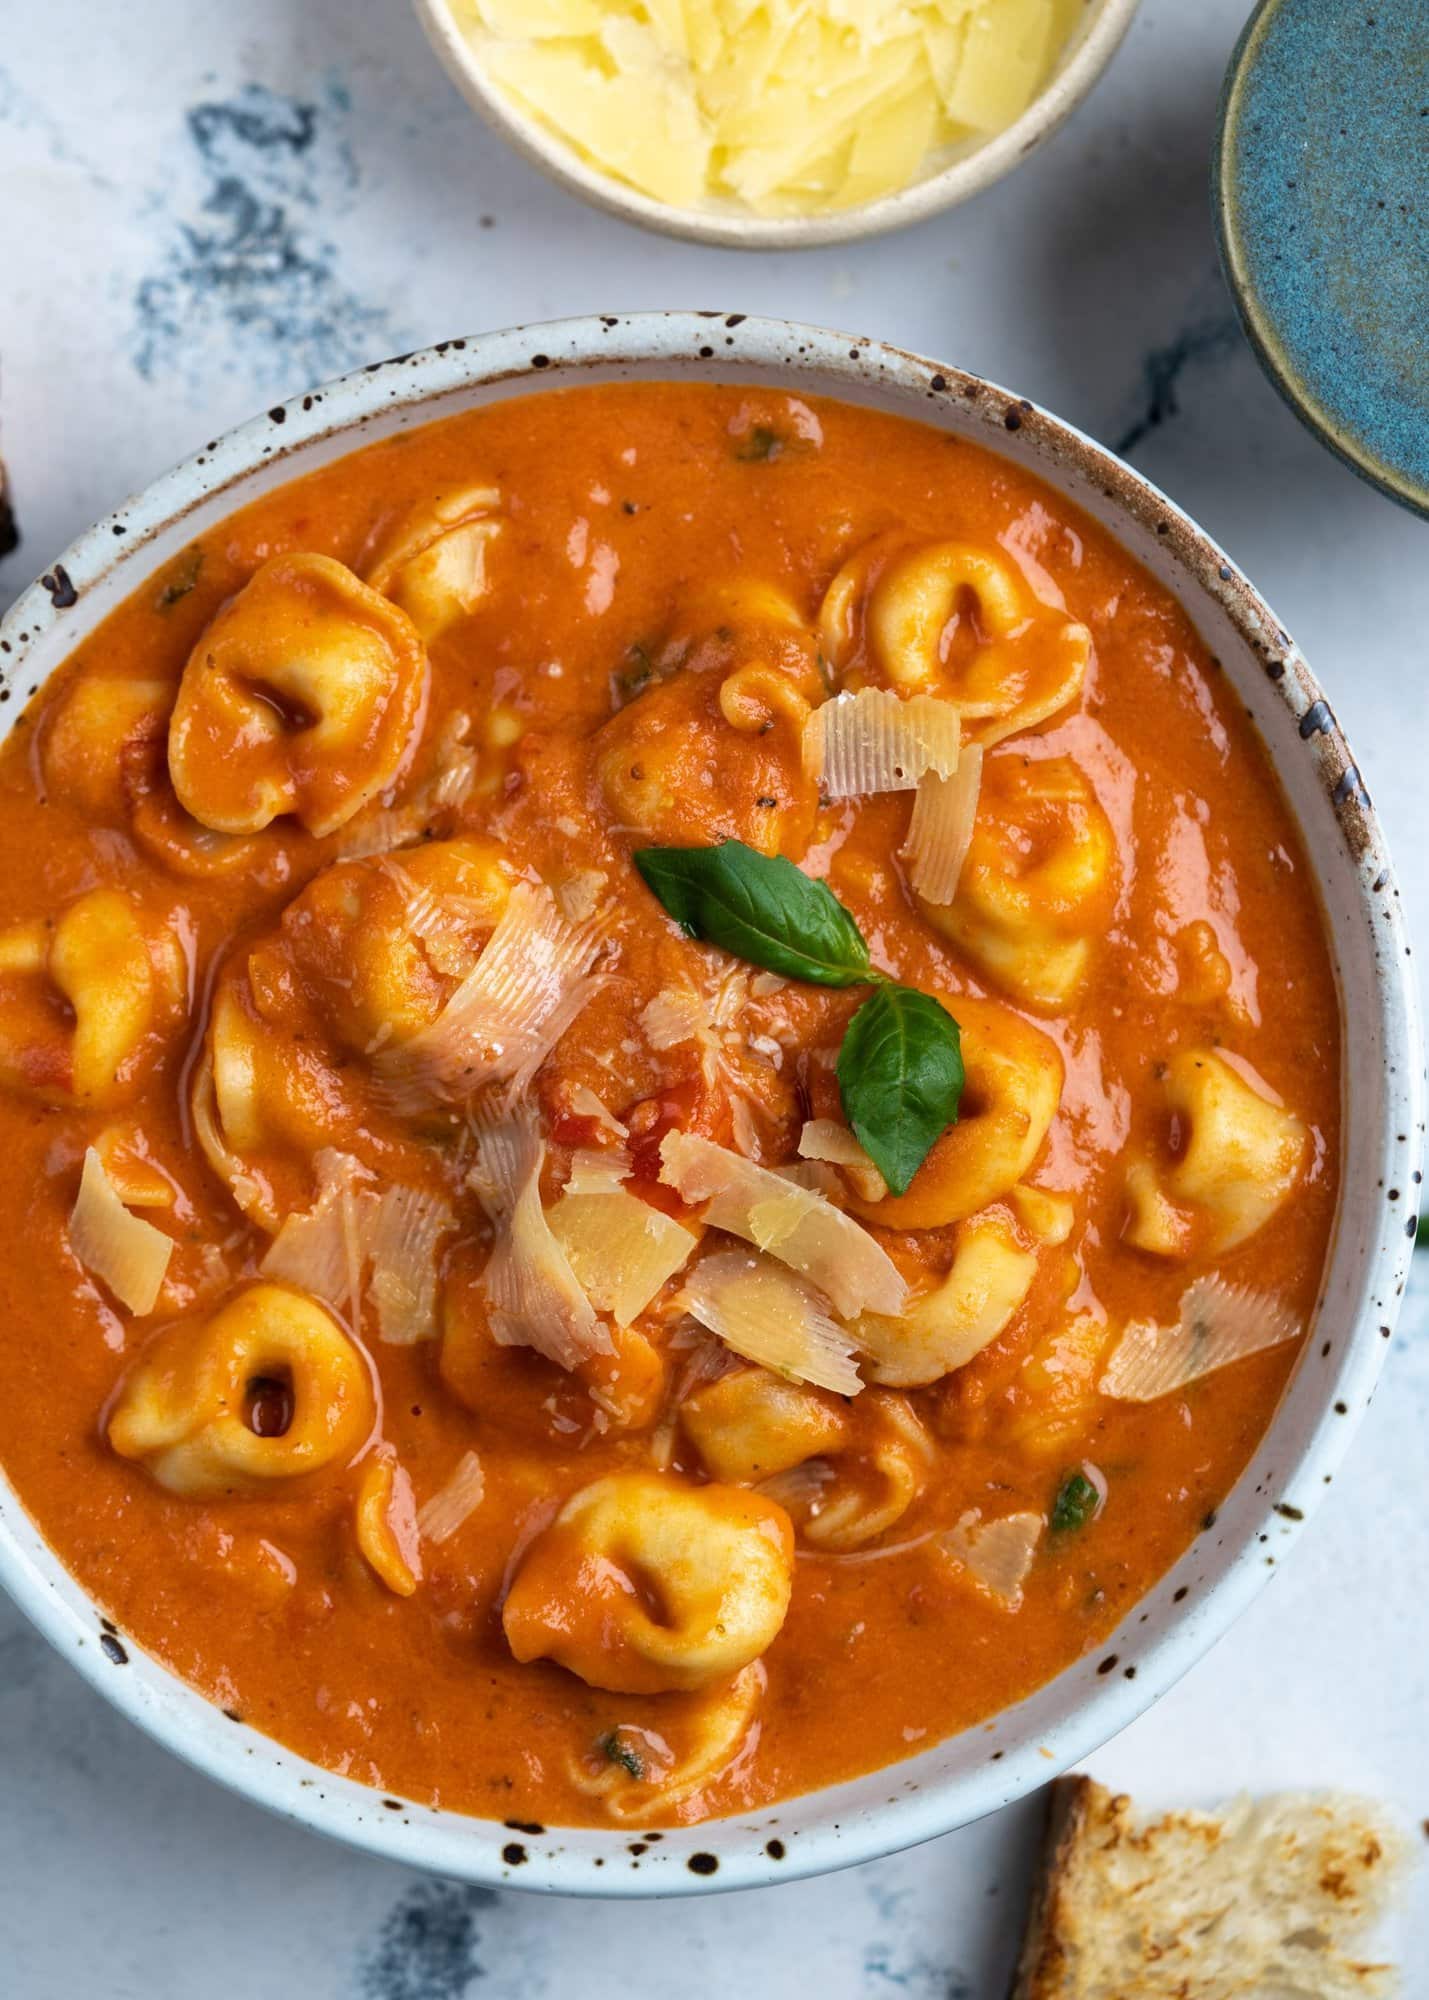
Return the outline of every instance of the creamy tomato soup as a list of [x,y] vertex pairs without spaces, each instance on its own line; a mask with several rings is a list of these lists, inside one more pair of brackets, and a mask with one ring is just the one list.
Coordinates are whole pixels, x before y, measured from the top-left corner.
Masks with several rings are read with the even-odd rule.
[[0,756],[0,1187],[11,1226],[0,1266],[0,1460],[45,1535],[119,1628],[248,1725],[382,1790],[497,1819],[657,1825],[731,1812],[866,1771],[991,1717],[1100,1641],[1217,1508],[1269,1421],[1311,1316],[1336,1199],[1340,1030],[1321,914],[1303,847],[1256,737],[1183,612],[1104,532],[1036,480],[975,446],[869,411],[730,386],[587,388],[508,402],[364,450],[288,485],[207,533],[110,616],[31,705]]

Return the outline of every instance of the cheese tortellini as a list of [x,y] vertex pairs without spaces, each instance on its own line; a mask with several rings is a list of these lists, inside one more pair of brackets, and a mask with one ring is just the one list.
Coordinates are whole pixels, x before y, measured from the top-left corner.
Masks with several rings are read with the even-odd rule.
[[368,583],[403,609],[425,641],[431,643],[478,605],[487,593],[486,565],[489,548],[502,530],[500,490],[488,484],[479,483],[439,493],[432,501],[402,518],[383,540],[368,570]]
[[121,1456],[142,1462],[157,1483],[177,1493],[200,1496],[256,1493],[352,1459],[366,1441],[375,1423],[375,1399],[368,1363],[326,1308],[306,1294],[287,1286],[261,1282],[239,1292],[210,1314],[179,1322],[156,1335],[122,1383],[108,1423],[109,1442]]
[[1303,1170],[1310,1140],[1303,1121],[1263,1092],[1213,1048],[1192,1048],[1178,1051],[1164,1067],[1161,1083],[1166,1122],[1165,1141],[1157,1151],[1131,1158],[1126,1177],[1128,1216],[1123,1238],[1140,1249],[1168,1257],[1186,1257],[1204,1252],[1214,1255],[1236,1248],[1262,1228],[1289,1197]]
[[283,931],[300,971],[340,1040],[355,1053],[367,1053],[412,1036],[435,1020],[454,983],[469,972],[509,901],[513,879],[494,841],[468,838],[427,844],[394,856],[337,863],[320,873],[284,912]]
[[42,741],[42,767],[47,787],[70,805],[92,817],[114,822],[125,815],[134,768],[160,759],[174,694],[173,684],[157,680],[82,672],[72,681],[46,727]]
[[592,1686],[622,1693],[652,1693],[695,1688],[730,1677],[763,1654],[780,1630],[790,1604],[794,1536],[785,1511],[753,1492],[716,1484],[694,1487],[658,1472],[608,1474],[577,1492],[524,1554],[502,1611],[510,1651],[521,1662],[550,1657]]
[[421,727],[430,675],[422,639],[406,614],[332,557],[301,553],[271,557],[215,618],[200,638],[185,668],[169,727],[168,764],[180,805],[201,824],[222,834],[254,834],[282,815],[292,815],[317,837],[333,833],[399,777]]
[[689,1395],[680,1408],[680,1420],[713,1478],[733,1483],[757,1483],[812,1458],[842,1449],[849,1437],[849,1418],[845,1404],[828,1392],[780,1377],[761,1367],[747,1367],[728,1374]]
[[972,836],[953,903],[943,908],[918,898],[926,918],[964,952],[979,970],[1024,1004],[1049,1010],[1065,1008],[1084,983],[1095,938],[1108,922],[1114,890],[1115,847],[1111,826],[1086,777],[1068,757],[1029,763],[1014,754],[986,760]]
[[935,1228],[962,1220],[1001,1198],[1028,1172],[1040,1151],[1060,1102],[1064,1065],[1055,1044],[1040,1031],[1001,1005],[968,995],[942,995],[943,1004],[959,1023],[965,1078],[958,1120],[939,1137],[903,1195],[868,1201],[850,1188],[846,1205],[863,1218],[894,1230]]
[[865,1376],[872,1381],[903,1388],[926,1385],[963,1366],[1005,1331],[1026,1299],[1037,1271],[1037,1256],[1025,1247],[1005,1210],[994,1209],[960,1224],[951,1267],[943,1278],[896,1319],[864,1313],[850,1329],[866,1359]]
[[39,919],[0,931],[0,1083],[47,1102],[108,1106],[126,1101],[138,1087],[143,1061],[185,1002],[188,969],[180,945],[168,927],[148,917],[121,890],[96,888],[72,903],[56,922]]
[[748,582],[701,598],[688,612],[635,697],[603,726],[595,738],[595,770],[615,820],[670,845],[736,838],[766,854],[801,855],[809,845],[817,809],[817,789],[803,769],[800,746],[803,723],[825,693],[815,639],[786,598],[768,586]]
[[949,541],[909,547],[876,543],[857,553],[831,583],[820,617],[826,654],[840,673],[877,673],[907,693],[932,692],[951,698],[962,713],[965,740],[987,747],[1050,719],[1079,695],[1085,678],[1092,643],[1089,629],[1035,597],[1012,559],[995,546]]

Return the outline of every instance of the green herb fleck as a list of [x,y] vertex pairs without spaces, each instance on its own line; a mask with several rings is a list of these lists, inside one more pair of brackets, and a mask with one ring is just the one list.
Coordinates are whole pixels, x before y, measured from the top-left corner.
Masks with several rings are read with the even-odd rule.
[[645,1766],[636,1751],[621,1739],[618,1730],[611,1730],[598,1740],[597,1749],[610,1763],[618,1765],[633,1779],[642,1779],[645,1774]]
[[688,935],[714,943],[747,961],[786,977],[835,988],[875,981],[866,944],[854,920],[824,884],[805,875],[785,857],[762,855],[742,842],[728,841],[712,847],[641,849],[632,857],[648,887]]
[[779,432],[769,426],[757,425],[738,440],[735,449],[735,457],[742,462],[767,462],[780,457],[784,447],[784,441]]
[[1100,1509],[1102,1495],[1095,1483],[1079,1468],[1065,1475],[1058,1491],[1052,1509],[1050,1523],[1052,1534],[1064,1534],[1080,1530],[1090,1523]]
[[838,1056],[837,1072],[845,1114],[857,1138],[878,1167],[893,1194],[902,1195],[941,1133],[956,1120],[965,1077],[958,1024],[937,999],[916,989],[891,984],[880,987],[851,1019]]
[[192,592],[198,581],[205,559],[205,552],[200,544],[194,544],[172,564],[156,596],[156,608],[162,612],[167,611]]

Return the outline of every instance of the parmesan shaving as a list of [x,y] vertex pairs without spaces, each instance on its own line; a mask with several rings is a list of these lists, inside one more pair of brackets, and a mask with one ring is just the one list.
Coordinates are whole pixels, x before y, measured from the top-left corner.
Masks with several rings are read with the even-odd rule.
[[865,1229],[819,1194],[708,1140],[673,1130],[663,1139],[661,1178],[691,1204],[709,1203],[703,1219],[710,1225],[741,1237],[795,1269],[826,1293],[838,1313],[850,1318],[867,1309],[895,1316],[906,1307],[907,1285],[886,1253]]
[[259,1265],[263,1275],[324,1300],[340,1313],[353,1314],[360,1300],[365,1212],[374,1201],[366,1169],[352,1156],[326,1148],[314,1159],[319,1192],[311,1210],[287,1216]]
[[375,1206],[367,1241],[372,1266],[369,1293],[377,1315],[379,1338],[392,1345],[410,1345],[437,1335],[438,1247],[443,1236],[453,1228],[455,1219],[448,1203],[436,1196],[405,1186],[387,1186]]
[[1297,1338],[1301,1327],[1280,1299],[1209,1276],[1195,1280],[1183,1295],[1179,1324],[1165,1329],[1145,1320],[1128,1324],[1111,1354],[1099,1387],[1103,1393],[1130,1402],[1149,1402],[1178,1391],[1230,1363]]
[[576,1149],[572,1156],[564,1193],[574,1196],[598,1195],[619,1192],[632,1170],[631,1158],[623,1148],[592,1149]]
[[481,1505],[485,1490],[483,1469],[475,1452],[469,1450],[462,1457],[448,1481],[423,1504],[417,1515],[417,1530],[421,1539],[439,1545],[449,1540]]
[[927,772],[948,780],[958,767],[961,722],[957,705],[926,694],[906,698],[890,690],[866,688],[855,694],[840,694],[812,712],[803,728],[803,758],[806,771],[829,799],[844,799],[917,788]]
[[470,1181],[496,1225],[496,1241],[481,1281],[489,1305],[492,1336],[500,1345],[529,1346],[568,1371],[594,1355],[614,1351],[609,1329],[602,1323],[551,1228],[540,1199],[540,1178],[546,1151],[529,1110],[502,1121],[477,1124],[477,1159]]
[[840,1165],[847,1171],[850,1182],[861,1199],[871,1202],[881,1201],[888,1192],[887,1183],[874,1162],[849,1128],[832,1119],[807,1120],[801,1131],[798,1149],[802,1160]]
[[979,1509],[972,1509],[962,1515],[954,1528],[941,1535],[941,1547],[975,1582],[1010,1611],[1020,1608],[1023,1591],[1045,1523],[1042,1515],[1030,1509],[984,1522]]
[[825,1459],[816,1456],[758,1482],[755,1490],[796,1516],[816,1510],[837,1475],[835,1467]]
[[811,1383],[844,1395],[855,1395],[862,1387],[847,1334],[812,1287],[767,1257],[730,1249],[707,1257],[695,1268],[685,1292],[685,1305],[690,1314],[735,1352],[787,1378]]
[[645,1006],[639,1018],[642,1031],[651,1048],[658,1052],[687,1043],[700,1041],[707,1029],[707,1011],[701,996],[692,987],[661,989]]
[[112,1185],[97,1151],[92,1147],[85,1152],[79,1192],[68,1223],[69,1246],[82,1267],[101,1279],[118,1301],[136,1316],[154,1311],[174,1247],[172,1239],[154,1225],[129,1212]]
[[983,748],[976,744],[965,747],[956,773],[949,778],[930,771],[919,780],[907,839],[902,851],[915,892],[936,906],[946,906],[954,900],[972,838],[983,770]]
[[452,993],[437,1020],[400,1045],[379,1052],[374,1063],[393,1110],[408,1114],[468,1098],[490,1083],[506,1081],[521,1086],[589,998],[593,983],[585,978],[601,946],[601,934],[594,925],[573,927],[566,922],[549,892],[518,883],[501,918],[471,972]]
[[469,716],[458,712],[450,718],[437,745],[434,769],[403,806],[374,808],[356,815],[337,842],[336,854],[339,859],[361,859],[408,847],[428,837],[436,821],[457,811],[475,789],[479,767],[478,753],[467,742],[471,726]]
[[578,1085],[571,1091],[570,1100],[570,1109],[578,1115],[592,1118],[601,1130],[608,1132],[615,1139],[622,1140],[628,1137],[629,1128],[614,1116],[596,1093],[584,1085]]
[[610,1315],[618,1326],[629,1327],[688,1260],[699,1239],[695,1233],[628,1191],[619,1188],[612,1192],[579,1194],[567,1191],[549,1212],[551,1230],[562,1247],[579,1282],[596,1310]]
[[602,894],[608,882],[608,874],[603,870],[586,869],[577,871],[556,886],[555,893],[564,917],[573,924],[585,922],[595,916],[600,907]]

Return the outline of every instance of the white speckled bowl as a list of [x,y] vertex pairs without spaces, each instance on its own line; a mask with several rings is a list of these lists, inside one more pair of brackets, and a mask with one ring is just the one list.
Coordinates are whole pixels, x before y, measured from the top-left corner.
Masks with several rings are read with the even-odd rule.
[[1266,1581],[1324,1495],[1378,1376],[1411,1255],[1422,1113],[1420,1051],[1398,894],[1371,805],[1329,707],[1294,646],[1258,593],[1202,531],[1143,478],[1066,424],[988,383],[869,340],[745,316],[673,313],[584,319],[455,341],[354,374],[271,411],[209,447],[85,534],[17,604],[0,629],[0,715],[11,719],[76,644],[142,579],[239,505],[364,443],[504,398],[588,382],[642,379],[727,380],[826,394],[920,420],[1009,455],[1105,524],[1186,606],[1268,745],[1316,868],[1332,935],[1348,1048],[1342,1203],[1317,1322],[1265,1441],[1213,1522],[1100,1649],[991,1722],[878,1773],[762,1811],[663,1834],[635,1855],[627,1832],[496,1825],[393,1800],[323,1771],[222,1713],[111,1629],[39,1535],[10,1488],[0,1479],[0,1581],[59,1650],[119,1709],[200,1769],[285,1816],[378,1853],[454,1877],[567,1892],[638,1895],[748,1886],[840,1867],[911,1845],[992,1811],[1072,1766],[1154,1701],[1212,1645]]
[[687,209],[662,203],[588,164],[574,148],[520,108],[489,80],[479,55],[454,21],[448,0],[412,0],[437,57],[465,98],[493,130],[557,183],[600,208],[661,233],[727,248],[790,249],[826,245],[889,232],[961,203],[1013,170],[1060,126],[1092,88],[1118,48],[1140,0],[1085,0],[1085,13],[1050,80],[1015,123],[892,194],[847,209],[808,216],[761,217],[732,203]]

